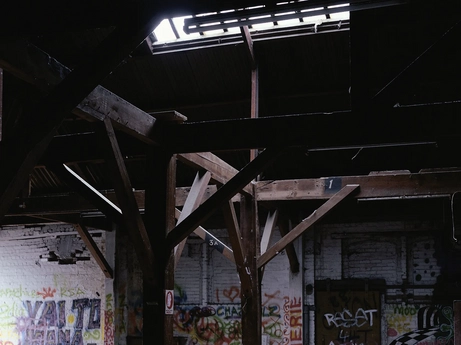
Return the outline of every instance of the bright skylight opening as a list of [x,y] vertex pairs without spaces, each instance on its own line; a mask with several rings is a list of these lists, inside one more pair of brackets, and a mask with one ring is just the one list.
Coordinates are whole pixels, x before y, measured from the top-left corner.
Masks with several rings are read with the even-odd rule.
[[[322,7],[298,11],[302,16],[301,18],[295,17],[297,12],[293,11],[281,12],[274,15],[261,15],[248,18],[257,21],[249,26],[250,31],[259,31],[311,24],[320,25],[329,21],[349,20],[349,14],[347,10],[348,3],[332,6],[327,7],[335,10],[329,14],[325,14],[325,8]],[[220,28],[220,24],[237,24],[244,25],[246,18],[234,19],[230,19],[223,22],[216,21],[205,24],[200,27],[200,32],[193,32],[186,34],[184,28],[184,20],[187,18],[192,18],[192,16],[184,16],[163,20],[154,31],[157,40],[154,44],[164,44],[172,42],[197,39],[205,37],[217,37],[232,34],[237,34],[241,32],[239,26],[231,26]],[[218,14],[232,14],[234,11],[237,15],[243,9],[222,11]],[[218,13],[209,13],[199,14],[195,17],[204,17]],[[245,9],[247,10],[262,8],[265,6],[258,6]],[[340,7],[344,7],[345,11],[339,11]],[[285,5],[289,3],[280,3],[277,5]],[[195,26],[189,29],[198,28]]]

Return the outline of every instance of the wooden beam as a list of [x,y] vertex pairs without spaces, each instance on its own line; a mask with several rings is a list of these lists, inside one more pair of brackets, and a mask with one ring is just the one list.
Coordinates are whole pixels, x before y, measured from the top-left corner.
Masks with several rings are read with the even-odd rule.
[[[290,269],[292,273],[298,273],[299,271],[300,266],[298,258],[294,247],[293,242],[290,242],[286,247],[286,251],[290,266]],[[288,217],[287,216],[286,212],[283,212],[279,220],[278,224],[279,228],[282,238],[289,234],[290,221]]]
[[266,222],[264,228],[260,246],[261,250],[261,254],[264,254],[267,250],[274,230],[277,223],[278,215],[279,212],[276,208],[276,210],[268,212]]
[[62,164],[57,164],[49,166],[53,172],[76,192],[91,202],[103,213],[114,222],[118,224],[122,224],[122,212],[120,208],[102,194],[66,165]]
[[273,161],[284,150],[280,148],[267,148],[254,160],[248,164],[232,178],[182,222],[175,227],[168,235],[167,240],[168,245],[172,248],[185,238],[204,221],[207,219],[227,201],[237,193],[255,177],[259,173]]
[[251,37],[251,35],[249,31],[248,26],[241,26],[240,29],[249,58],[253,70],[257,69],[256,68],[256,60],[253,47],[253,41]]
[[[277,223],[278,213],[279,213],[277,208],[276,210],[268,212],[266,222],[264,228],[260,246],[260,255],[264,254],[267,250],[271,240],[275,227]],[[261,284],[263,278],[264,272],[264,267],[262,267],[259,272],[260,276],[260,282]]]
[[[207,171],[208,172],[198,171],[192,185],[190,192],[187,198],[180,216],[177,221],[177,224],[181,223],[184,219],[188,216],[200,205],[203,200],[203,196],[206,190],[206,188],[211,178],[211,173]],[[182,254],[187,238],[179,243],[175,248],[174,255],[174,268],[175,270]]]
[[[233,250],[225,244],[212,234],[203,228],[204,227],[199,226],[198,228],[194,230],[194,234],[200,237],[206,243],[212,248],[216,249],[219,252],[226,258],[235,264],[235,260]],[[181,214],[181,210],[175,209],[175,216],[178,220]]]
[[250,294],[251,288],[251,278],[250,274],[249,269],[246,262],[246,252],[245,254],[241,238],[242,238],[238,221],[233,203],[229,201],[223,205],[222,209],[232,248],[236,265],[240,280],[242,288],[245,288]]
[[[196,169],[204,169],[210,172],[212,180],[213,180],[222,184],[226,183],[239,172],[233,167],[229,164],[217,156],[209,152],[200,152],[198,153],[186,153],[177,155],[179,161]],[[246,185],[241,191],[248,195],[252,195],[253,191],[251,185]]]
[[[115,128],[135,137],[148,144],[156,144],[153,138],[153,130],[156,118],[140,109],[98,84],[76,107],[71,110],[74,114],[89,121],[101,121],[106,117],[112,118]],[[0,44],[0,66],[18,78],[34,85],[42,91],[48,93],[66,77],[70,74],[71,70],[38,48],[25,41],[17,41],[10,45]],[[171,110],[171,115],[160,114],[164,119],[173,118],[177,124],[179,119],[185,120],[186,118]]]
[[300,223],[262,255],[258,259],[258,267],[260,268],[267,264],[271,260],[283,250],[291,243],[303,234],[303,232],[319,221],[351,194],[358,191],[360,185],[347,185],[334,195],[320,207]]
[[306,200],[324,200],[328,199],[336,192],[346,185],[355,184],[360,184],[360,192],[354,195],[357,198],[389,198],[422,197],[450,194],[457,190],[461,190],[461,170],[456,170],[452,171],[424,172],[414,174],[397,172],[389,174],[379,175],[356,176],[326,177],[315,179],[281,180],[255,182],[256,200],[261,201]]
[[104,136],[101,141],[106,149],[107,155],[106,161],[110,171],[118,201],[121,207],[126,227],[134,246],[144,276],[146,280],[155,281],[153,276],[155,259],[149,238],[138,208],[129,177],[110,119],[106,118],[103,122],[106,132],[106,136],[101,130],[101,136]]
[[368,116],[374,121],[365,122],[358,127],[356,121],[351,121],[356,115],[351,111],[343,111],[339,112],[260,117],[256,119],[244,118],[231,120],[196,122],[187,122],[179,126],[163,126],[161,144],[166,146],[174,152],[199,152],[229,150],[245,150],[255,148],[278,146],[292,147],[296,146],[307,147],[311,149],[369,147],[378,146],[382,144],[395,144],[429,142],[434,142],[438,139],[461,139],[461,134],[457,129],[461,128],[461,119],[453,114],[461,112],[461,102],[416,105],[409,107],[396,107],[389,109],[374,108],[367,111]]
[[21,132],[14,135],[8,143],[2,141],[0,148],[0,156],[3,162],[8,162],[8,168],[1,171],[0,176],[0,220],[5,215],[11,204],[27,180],[28,176],[53,137],[64,118],[111,72],[143,41],[161,19],[160,15],[146,11],[136,16],[127,15],[125,21],[113,30],[109,35],[94,51],[88,58],[75,68],[37,106],[29,111],[29,122],[22,125]]
[[173,248],[168,247],[165,242],[167,233],[174,227],[175,220],[174,197],[174,190],[176,183],[176,156],[162,149],[150,147],[146,159],[146,165],[148,178],[146,189],[146,205],[145,222],[154,251],[156,262],[153,273],[157,277],[155,285],[143,280],[144,296],[144,307],[143,314],[144,324],[150,327],[144,327],[143,336],[143,342],[150,344],[168,345],[173,343],[173,314],[166,314],[165,310],[166,300],[166,290],[174,290],[174,262]]
[[[33,196],[25,198],[19,198],[15,199],[6,216],[29,216],[42,215],[65,214],[78,214],[88,212],[97,212],[98,210],[94,203],[83,197],[74,193],[69,194],[63,194],[40,196]],[[176,206],[180,207],[184,205],[191,187],[177,187],[175,196]],[[145,209],[145,190],[135,190],[133,192],[141,213]],[[118,207],[118,202],[114,191],[97,191],[102,197]],[[204,197],[205,201],[218,189],[214,184],[207,187]],[[239,202],[239,196],[232,197],[232,202]]]
[[95,242],[92,237],[85,225],[80,223],[78,224],[74,224],[74,226],[78,232],[81,238],[84,242],[88,249],[92,255],[96,262],[104,273],[107,278],[113,279],[113,271]]
[[257,261],[260,252],[259,243],[259,226],[257,204],[254,198],[246,196],[242,196],[240,207],[240,216],[242,239],[242,244],[245,249],[245,273],[249,275],[250,286],[244,285],[243,280],[241,285],[242,297],[241,303],[242,307],[242,344],[261,344],[262,333],[261,298],[260,270],[257,265]]

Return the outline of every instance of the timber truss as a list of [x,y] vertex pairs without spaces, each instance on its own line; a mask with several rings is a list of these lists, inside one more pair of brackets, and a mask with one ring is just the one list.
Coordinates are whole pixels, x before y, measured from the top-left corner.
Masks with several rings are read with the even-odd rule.
[[[175,268],[187,237],[194,233],[234,263],[241,280],[243,343],[261,344],[261,284],[265,265],[282,251],[286,250],[292,272],[299,271],[299,263],[292,243],[349,198],[423,198],[451,195],[461,188],[461,169],[412,173],[401,172],[363,176],[345,176],[308,179],[264,181],[257,177],[284,153],[295,148],[306,147],[313,151],[337,148],[370,148],[382,145],[408,145],[418,143],[437,143],[442,137],[460,142],[461,101],[400,107],[393,107],[396,87],[409,74],[411,67],[402,72],[365,106],[339,112],[270,117],[260,117],[258,113],[258,65],[248,28],[242,25],[241,30],[252,68],[251,118],[188,123],[185,116],[173,111],[152,116],[98,84],[110,73],[148,36],[161,18],[157,8],[149,8],[136,23],[121,22],[90,58],[72,70],[28,43],[26,39],[0,40],[0,68],[36,88],[42,96],[20,119],[13,133],[3,134],[0,149],[0,224],[16,224],[19,217],[31,217],[50,222],[65,222],[73,224],[106,276],[113,277],[114,268],[109,265],[89,234],[83,213],[103,214],[105,219],[126,229],[134,246],[144,276],[145,298],[144,318],[146,343],[172,344],[172,317],[164,314],[163,290],[172,288]],[[76,193],[42,198],[18,197],[26,184],[32,170],[39,165],[45,166],[68,185]],[[144,191],[133,191],[117,132],[122,132],[138,140],[148,169],[148,181]],[[75,161],[104,161],[111,173],[113,191],[99,191],[81,177],[71,166]],[[284,201],[299,201],[314,200],[323,202],[314,212],[294,226],[277,204]],[[57,129],[69,113],[97,124],[97,132],[56,136]],[[217,211],[223,212],[231,244],[230,248],[202,226]],[[211,152],[220,150],[252,150],[250,162],[239,171]],[[196,175],[190,187],[176,187],[176,164],[177,160],[196,169]],[[264,204],[268,211],[262,234],[259,234],[258,207]],[[272,246],[270,239],[277,226],[282,238]],[[360,122],[366,113],[373,113],[373,121]],[[364,90],[360,79],[354,87]],[[236,211],[235,204],[239,204],[240,218]],[[356,71],[360,78],[365,78],[361,71]],[[352,55],[361,54],[358,48]],[[442,128],[433,123],[443,123]]]

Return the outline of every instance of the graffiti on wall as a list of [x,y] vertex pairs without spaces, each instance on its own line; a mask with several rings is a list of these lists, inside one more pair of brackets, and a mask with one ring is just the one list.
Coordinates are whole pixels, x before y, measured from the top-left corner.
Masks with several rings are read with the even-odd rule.
[[451,306],[435,305],[418,305],[396,304],[389,304],[385,306],[385,317],[387,324],[387,329],[388,343],[391,345],[400,344],[437,345],[443,345],[454,344],[454,324],[453,309]]
[[[221,303],[204,306],[188,305],[184,304],[176,305],[173,317],[174,321],[174,328],[176,335],[187,338],[187,344],[207,345],[211,344],[222,345],[240,345],[242,341],[242,313],[240,303],[230,303],[240,295],[240,289],[234,285],[226,289],[216,291],[216,296],[218,296]],[[280,290],[273,293],[264,293],[262,297],[262,320],[263,334],[268,337],[270,345],[302,345],[302,297],[291,298],[283,295]],[[185,294],[184,289],[180,290]]]
[[347,290],[343,291],[318,291],[316,297],[316,344],[341,345],[371,345],[380,344],[381,329],[380,324],[380,305],[379,292],[375,291],[356,291]]
[[19,340],[18,345],[33,345],[37,344],[56,345],[60,344],[87,345],[95,344],[101,340],[101,299],[96,299],[82,298],[72,300],[69,310],[67,304],[70,301],[62,300],[32,301],[28,300],[24,301],[25,316],[16,317],[16,331],[19,336]]

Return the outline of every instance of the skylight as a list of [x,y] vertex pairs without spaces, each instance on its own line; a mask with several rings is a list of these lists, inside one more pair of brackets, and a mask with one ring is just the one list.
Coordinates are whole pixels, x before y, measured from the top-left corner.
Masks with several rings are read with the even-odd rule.
[[242,9],[237,9],[211,13],[200,14],[193,16],[187,16],[164,19],[153,32],[156,39],[153,45],[158,45],[182,41],[211,37],[217,37],[235,34],[240,34],[240,26],[248,26],[250,32],[258,32],[314,24],[315,26],[334,21],[349,20],[349,3],[341,3],[337,0],[337,4],[331,6],[310,8],[308,7],[309,1],[297,1],[296,6],[291,2],[284,2],[278,3],[276,7],[270,11],[263,6],[258,6]]

